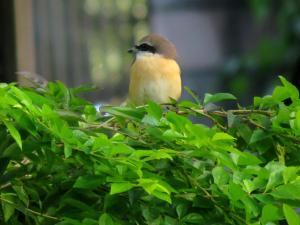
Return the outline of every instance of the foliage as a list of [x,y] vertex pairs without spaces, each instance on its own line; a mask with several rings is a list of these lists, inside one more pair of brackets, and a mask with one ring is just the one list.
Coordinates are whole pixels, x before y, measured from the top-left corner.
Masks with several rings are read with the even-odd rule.
[[265,0],[247,0],[250,11],[256,22],[256,26],[265,31],[265,34],[258,43],[256,47],[252,48],[244,54],[238,56],[231,59],[225,64],[222,72],[224,76],[223,85],[228,84],[227,90],[240,97],[244,98],[246,102],[250,102],[254,89],[256,94],[264,91],[269,88],[270,83],[275,80],[274,75],[282,72],[295,81],[299,88],[299,79],[298,79],[300,67],[300,1],[296,0],[279,0],[275,1]]
[[[188,89],[195,101],[183,101],[162,106],[150,101],[148,105],[135,108],[123,107],[103,107],[101,112],[97,112],[92,104],[78,97],[77,94],[88,89],[84,87],[68,89],[61,82],[51,83],[45,88],[36,90],[20,88],[13,84],[0,84],[0,136],[2,141],[0,145],[0,198],[2,209],[0,213],[0,224],[24,224],[94,225],[135,224],[167,225],[218,224],[280,224],[286,220],[289,225],[299,224],[300,190],[300,153],[300,106],[299,91],[284,78],[280,77],[282,85],[276,87],[271,96],[255,97],[253,106],[228,110],[205,111],[206,105],[225,100],[237,101],[233,95],[224,93],[208,94],[202,101]],[[199,122],[204,117],[212,122],[211,127]]]

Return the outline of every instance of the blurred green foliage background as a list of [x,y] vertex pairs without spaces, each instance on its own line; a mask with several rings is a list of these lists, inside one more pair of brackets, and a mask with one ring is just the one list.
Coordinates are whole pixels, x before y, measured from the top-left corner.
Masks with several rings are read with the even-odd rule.
[[294,84],[300,87],[300,1],[294,0],[278,0],[274,1],[266,0],[248,0],[252,13],[255,17],[257,24],[262,24],[268,21],[275,27],[275,35],[267,35],[259,42],[258,46],[248,53],[236,57],[231,59],[226,63],[222,72],[225,81],[224,84],[228,84],[228,90],[240,97],[243,97],[247,103],[253,94],[264,94],[269,92],[277,79],[278,74],[283,74],[290,78]]

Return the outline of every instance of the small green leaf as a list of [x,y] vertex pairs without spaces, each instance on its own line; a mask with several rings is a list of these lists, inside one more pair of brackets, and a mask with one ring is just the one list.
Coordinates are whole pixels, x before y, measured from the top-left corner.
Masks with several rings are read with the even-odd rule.
[[113,219],[109,214],[105,213],[103,213],[100,217],[98,223],[98,225],[116,225],[113,220]]
[[72,149],[69,144],[66,144],[65,142],[64,147],[64,154],[66,158],[70,157],[72,154]]
[[107,155],[112,156],[120,154],[125,155],[126,155],[130,154],[134,152],[134,149],[127,145],[122,143],[118,143],[114,145],[113,145],[111,149],[108,152],[107,150]]
[[220,132],[219,132],[217,133],[212,137],[212,141],[217,141],[222,140],[220,141],[227,140],[231,141],[237,139],[232,136],[226,133]]
[[71,218],[65,217],[61,218],[64,220],[58,223],[55,224],[57,225],[82,225],[82,222],[80,220],[76,220]]
[[11,188],[13,188],[17,195],[20,200],[21,200],[27,207],[29,203],[29,199],[28,196],[23,187],[24,186],[18,185],[19,186],[15,185]]
[[164,184],[164,182],[161,182],[158,180],[151,179],[145,178],[139,180],[139,186],[140,186],[149,194],[154,196],[171,204],[171,200],[170,195],[173,190],[171,189],[170,189],[169,185]]
[[300,130],[300,111],[299,109],[296,113],[295,118],[295,124],[296,126],[294,127],[298,130]]
[[6,222],[10,219],[13,214],[14,214],[15,210],[13,199],[13,196],[7,194],[1,193],[1,199],[4,199],[2,200],[1,200],[2,208],[4,216],[4,221]]
[[161,106],[155,103],[156,102],[149,101],[146,110],[150,116],[151,116],[158,120],[162,117],[162,110]]
[[286,184],[291,181],[295,179],[296,179],[298,171],[300,171],[300,167],[286,167],[285,169],[284,167],[283,174],[284,183]]
[[277,206],[276,206],[272,204],[268,204],[264,206],[262,210],[262,215],[260,219],[260,220],[262,223],[263,224],[267,224],[268,222],[280,220],[282,216]]
[[182,100],[184,101],[180,101],[178,104],[179,107],[190,108],[197,108],[201,107],[198,105],[201,103],[197,104],[196,103],[186,100]]
[[19,132],[18,131],[11,122],[3,120],[3,121],[12,137],[13,137],[20,148],[21,150],[22,148],[22,140]]
[[85,175],[87,176],[82,176],[78,177],[76,181],[73,186],[74,188],[85,189],[93,189],[98,187],[105,183],[105,177],[98,175]]
[[262,163],[262,161],[256,157],[256,156],[251,153],[247,152],[242,152],[241,156],[240,154],[238,160],[237,164],[238,163],[240,165],[257,165],[261,163]]
[[178,216],[179,219],[183,217],[188,211],[187,205],[185,204],[180,204],[176,206],[176,212]]
[[197,213],[191,213],[187,215],[181,220],[184,222],[192,224],[205,224],[205,220],[204,220],[203,216]]
[[297,181],[297,182],[285,184],[285,185],[278,186],[275,190],[270,193],[273,197],[280,199],[283,199],[300,200],[300,181]]
[[218,167],[213,168],[212,173],[214,180],[215,183],[220,187],[228,183],[229,177],[228,173],[225,171],[223,167],[218,166]]
[[239,200],[247,194],[245,192],[239,184],[234,183],[231,181],[230,181],[228,189],[228,193],[231,200],[236,201],[237,201]]
[[104,105],[101,109],[101,111],[109,113],[116,116],[122,117],[128,119],[137,121],[141,121],[144,116],[144,114],[143,109],[126,107],[110,107],[106,106],[105,108]]
[[295,86],[284,78],[283,76],[279,76],[279,78],[284,86],[286,87],[289,92],[290,96],[292,100],[293,101],[297,101],[295,100],[299,99],[299,92],[296,86]]
[[157,190],[155,190],[150,194],[152,195],[156,197],[157,197],[157,198],[169,203],[170,204],[172,204],[172,201],[170,195],[168,193]]
[[277,185],[282,184],[282,170],[284,169],[279,169],[278,167],[278,170],[271,171],[270,175],[269,176],[268,182],[265,189],[265,192],[269,191],[271,189]]
[[82,225],[98,225],[98,221],[93,219],[88,218],[84,218],[82,221]]
[[269,137],[269,136],[270,135],[265,132],[259,129],[258,129],[254,131],[249,142],[249,144],[253,144],[257,142],[261,141]]
[[218,102],[229,100],[236,100],[237,98],[233,95],[229,93],[222,93],[212,94],[214,95],[207,93],[204,98],[204,103],[205,105],[209,103],[213,103]]
[[163,134],[162,136],[168,140],[175,140],[180,138],[184,138],[184,136],[180,133],[174,130],[170,129],[168,130],[166,130]]
[[284,215],[288,223],[288,225],[298,225],[300,224],[300,220],[299,216],[295,211],[293,208],[286,204],[283,204],[283,209]]
[[187,92],[193,99],[198,105],[199,107],[200,104],[200,100],[197,94],[188,87],[186,85],[184,88]]
[[287,88],[281,86],[277,86],[277,88],[276,86],[272,94],[272,97],[276,100],[280,102],[288,98],[289,98],[290,94]]
[[133,188],[134,186],[135,188],[135,185],[129,182],[121,182],[117,183],[112,183],[111,186],[110,194],[112,195],[115,194],[125,192]]

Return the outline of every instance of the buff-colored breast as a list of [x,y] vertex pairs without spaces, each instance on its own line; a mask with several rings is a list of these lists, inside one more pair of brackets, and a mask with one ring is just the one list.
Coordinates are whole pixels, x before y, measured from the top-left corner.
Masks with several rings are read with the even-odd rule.
[[130,75],[129,96],[129,100],[128,98],[130,104],[139,105],[145,104],[149,100],[159,103],[166,103],[170,101],[170,97],[177,100],[181,95],[181,84],[180,69],[176,61],[172,59],[168,59],[158,55],[151,55],[147,56],[137,57],[131,68]]

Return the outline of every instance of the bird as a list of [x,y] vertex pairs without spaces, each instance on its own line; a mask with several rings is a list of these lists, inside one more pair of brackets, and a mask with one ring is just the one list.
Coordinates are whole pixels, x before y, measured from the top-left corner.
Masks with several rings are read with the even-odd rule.
[[143,38],[131,48],[127,51],[135,56],[130,69],[130,78],[127,102],[128,105],[138,106],[147,104],[148,101],[152,101],[159,104],[170,103],[171,99],[179,100],[181,93],[181,71],[176,59],[177,57],[176,48],[174,44],[166,38],[158,34],[149,34]]

